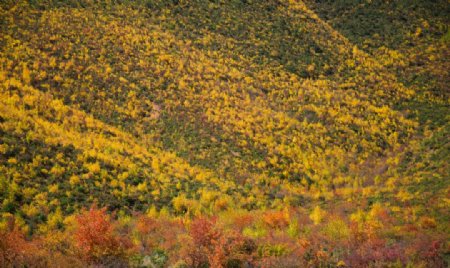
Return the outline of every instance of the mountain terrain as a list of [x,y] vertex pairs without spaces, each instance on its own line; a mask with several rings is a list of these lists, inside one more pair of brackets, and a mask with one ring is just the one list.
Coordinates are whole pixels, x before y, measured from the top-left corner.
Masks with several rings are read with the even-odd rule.
[[449,94],[449,23],[450,5],[448,1],[266,0],[147,0],[17,1],[5,0],[0,5],[0,267],[375,267],[446,267],[450,262]]

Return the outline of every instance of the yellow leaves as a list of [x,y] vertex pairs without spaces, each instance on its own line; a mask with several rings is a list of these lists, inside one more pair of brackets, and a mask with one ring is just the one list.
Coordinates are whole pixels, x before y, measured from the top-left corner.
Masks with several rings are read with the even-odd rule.
[[201,199],[200,197],[201,202],[207,206],[209,206],[210,202],[211,204],[213,200],[216,199],[217,195],[217,193],[212,191],[204,190],[202,190],[201,193]]
[[323,219],[326,215],[326,211],[323,210],[319,207],[321,206],[316,206],[312,211],[310,215],[309,216],[310,218],[313,222],[316,225],[322,222]]
[[422,28],[421,27],[417,27],[414,33],[414,36],[417,38],[421,36],[422,36]]
[[235,68],[231,68],[230,72],[228,73],[231,78],[234,79],[238,79],[242,78],[242,75],[240,71]]
[[51,193],[57,193],[59,189],[59,186],[57,184],[53,184],[52,186],[51,184],[48,188],[48,191]]
[[289,213],[284,211],[269,211],[265,212],[262,218],[263,222],[270,228],[273,228],[278,229],[287,227],[289,225],[290,217]]
[[352,59],[347,59],[345,62],[347,67],[350,68],[354,68],[355,66],[355,61]]
[[156,171],[157,172],[161,172],[161,168],[160,161],[155,157],[154,157],[151,162],[151,165],[152,169]]
[[64,160],[64,154],[62,153],[57,153],[55,159],[60,162],[63,162]]
[[181,194],[173,199],[172,202],[174,208],[176,212],[181,213],[187,212],[191,206],[192,203],[191,200],[187,199],[185,195],[183,194]]
[[25,199],[31,199],[37,194],[38,190],[34,188],[33,188],[28,187],[24,188],[22,192]]
[[120,181],[116,179],[112,179],[109,184],[112,188],[118,188],[120,185]]
[[380,203],[374,203],[368,215],[370,219],[376,219],[386,211],[386,206],[382,206],[384,205]]
[[222,195],[224,196],[219,196],[215,202],[214,203],[214,212],[223,211],[229,208],[232,203],[232,198],[227,195]]
[[119,77],[119,81],[126,84],[127,82],[128,84],[128,80],[127,79],[123,77]]
[[390,177],[392,178],[388,178],[385,184],[388,189],[392,191],[394,190],[397,184],[397,179],[394,177]]
[[187,89],[187,85],[188,85],[184,79],[180,79],[178,83],[179,88],[183,90]]
[[30,71],[29,70],[26,64],[24,64],[23,67],[22,74],[22,78],[25,84],[29,84],[31,81]]
[[146,68],[147,66],[147,62],[142,59],[140,59],[138,63],[138,66],[142,68]]
[[[399,156],[391,156],[393,157],[389,157],[386,161],[387,164],[391,166],[395,166],[399,164],[401,159],[400,158]],[[399,135],[398,134],[396,135],[392,138],[390,139],[394,139],[396,140],[393,140],[393,142],[397,140],[395,136]]]
[[352,49],[352,53],[354,56],[359,55],[360,51],[357,46],[358,45],[354,45]]
[[80,178],[78,176],[74,175],[72,175],[69,179],[69,181],[70,185],[75,186],[79,184],[80,182]]
[[243,233],[243,235],[248,237],[255,238],[255,239],[258,238],[265,237],[267,234],[267,230],[265,229],[261,226],[257,226],[253,227],[248,227],[244,228]]
[[97,162],[93,163],[85,163],[84,166],[90,173],[94,174],[98,174],[100,172],[101,168],[99,163]]
[[267,165],[265,161],[259,161],[256,165],[257,167],[261,169],[266,168],[266,164]]
[[23,85],[20,81],[13,77],[11,78],[6,80],[5,83],[5,87],[8,88],[16,87],[19,88],[23,87]]
[[396,198],[398,199],[402,202],[406,202],[414,198],[414,196],[410,193],[407,191],[403,189],[402,189],[397,193]]
[[17,164],[18,162],[16,158],[9,158],[7,162],[10,164]]
[[63,224],[64,218],[60,207],[58,207],[54,213],[50,213],[48,216],[47,223],[48,228],[51,229],[57,229],[59,225]]
[[[341,88],[344,89],[348,89],[353,88],[357,86],[356,83],[350,82],[346,82],[348,83],[342,83],[338,85],[340,89]],[[352,99],[352,101],[357,103],[360,101],[357,99]],[[355,105],[354,103],[353,105]]]
[[144,182],[137,185],[137,190],[141,192],[146,192],[148,188],[148,187],[146,182]]
[[130,69],[129,71],[129,66],[126,64],[122,66],[122,68],[123,72],[128,73],[129,73]]
[[59,39],[61,37],[58,35],[54,35],[56,34],[52,35],[49,37],[50,42],[51,41],[55,41]]
[[350,220],[355,222],[358,223],[362,223],[366,221],[366,214],[360,209],[358,209],[358,210],[350,215]]
[[4,71],[0,69],[0,82],[4,82],[5,81],[7,77],[7,73]]
[[250,84],[254,82],[254,79],[252,77],[246,76],[244,79],[245,83]]
[[160,189],[156,189],[152,191],[151,190],[151,195],[157,200],[158,200],[161,194],[161,193]]
[[46,207],[47,203],[47,193],[40,193],[35,196],[34,195],[34,199],[39,206]]
[[153,219],[158,217],[159,216],[158,213],[157,208],[153,205],[151,205],[148,209],[146,213],[146,214],[148,217]]
[[30,218],[34,218],[40,211],[37,207],[32,204],[28,205],[26,204],[24,205],[23,205],[21,209],[25,215],[26,215]]
[[50,57],[49,61],[49,65],[51,68],[55,68],[57,66],[56,59],[55,57]]
[[158,56],[158,61],[161,62],[169,62],[169,63],[173,61],[173,59],[172,55],[166,54],[162,54]]
[[[190,195],[179,196],[174,204],[179,213],[184,210],[183,206],[200,199],[205,211],[219,211],[248,202],[249,207],[262,207],[269,203],[275,207],[291,202],[298,203],[296,196],[303,194],[330,202],[337,196],[356,199],[372,195],[384,184],[381,180],[375,187],[362,187],[364,181],[356,181],[353,189],[351,174],[360,174],[359,165],[371,166],[367,159],[383,153],[375,143],[387,141],[390,148],[401,143],[407,121],[400,121],[402,114],[393,112],[390,106],[374,98],[372,91],[377,90],[387,95],[386,87],[398,88],[391,80],[385,80],[387,87],[376,82],[386,74],[372,62],[364,63],[366,55],[356,47],[333,44],[337,39],[322,41],[334,35],[313,40],[321,47],[331,44],[326,50],[340,59],[335,67],[333,60],[308,65],[300,59],[288,59],[289,67],[298,65],[310,73],[337,73],[319,80],[305,79],[287,69],[288,65],[256,64],[251,51],[241,50],[240,40],[205,30],[194,46],[175,33],[184,29],[162,30],[165,26],[149,23],[150,18],[133,9],[133,22],[103,13],[101,9],[87,16],[85,10],[58,10],[58,17],[51,17],[52,25],[43,19],[43,29],[51,28],[37,43],[51,50],[49,58],[36,52],[32,40],[26,49],[14,50],[16,66],[3,61],[0,80],[14,96],[2,95],[1,107],[9,101],[20,108],[1,125],[14,124],[30,140],[37,140],[53,146],[72,146],[85,157],[72,161],[51,159],[68,170],[47,167],[55,177],[74,174],[68,179],[73,191],[86,177],[96,181],[99,187],[115,189],[111,198],[137,198],[147,205],[155,200],[169,204],[174,192],[186,192]],[[271,44],[267,47],[264,38],[257,40],[251,31],[246,49],[254,49],[249,44],[265,49],[274,57],[289,53],[289,46],[282,50]],[[201,131],[192,133],[183,125],[175,124],[161,131],[158,127],[168,125],[167,118],[179,116],[177,108],[184,108],[181,119]],[[405,57],[398,51],[385,50],[378,60],[398,66]],[[41,95],[24,88],[31,80],[52,97],[65,101],[41,102]],[[183,148],[183,159],[165,152],[167,141]],[[370,75],[339,72],[347,62],[350,67],[364,68]],[[313,222],[318,225],[327,214],[317,206],[310,215]],[[329,237],[343,237],[336,231],[339,222],[327,225]],[[399,183],[394,179],[387,182],[385,191],[397,189]],[[24,53],[30,55],[36,62],[19,65]],[[332,192],[326,189],[334,178],[339,188]],[[73,166],[82,166],[90,173],[73,172]],[[83,39],[78,31],[80,25],[88,26]],[[308,10],[301,1],[289,1],[303,10]],[[220,146],[217,154],[205,140],[211,140],[214,146]],[[397,165],[399,157],[388,159],[388,164]],[[118,6],[116,12],[126,15],[128,10]],[[40,110],[26,111],[28,106],[39,106]],[[199,192],[196,185],[214,190]],[[18,161],[9,161],[13,168],[18,169]],[[298,12],[303,19],[314,15]],[[166,9],[166,21],[174,19]],[[61,112],[47,111],[41,107],[50,107]],[[291,183],[280,181],[279,176],[295,182]],[[194,166],[201,160],[201,167],[206,163],[207,169]],[[120,121],[129,116],[134,119],[129,122]],[[377,136],[382,137],[374,141],[367,139]],[[109,168],[102,170],[100,162]],[[9,105],[0,111],[11,110]],[[208,161],[218,161],[210,166]],[[215,137],[208,136],[212,130]],[[398,198],[405,199],[399,192]]]
[[213,40],[212,36],[208,34],[205,34],[199,41],[201,44],[206,46],[210,45]]
[[343,220],[336,218],[335,219],[331,219],[325,226],[322,230],[323,233],[334,241],[338,242],[342,242],[350,237],[350,230],[347,225]]
[[111,74],[113,70],[110,65],[107,65],[105,69],[105,73],[106,75],[110,75]]
[[302,1],[294,0],[289,0],[287,1],[289,9],[291,9],[297,12],[303,11],[308,9]]
[[278,162],[278,160],[279,160],[277,156],[274,156],[269,158],[269,163],[274,166],[276,166]]
[[337,118],[337,122],[341,123],[342,124],[349,124],[353,122],[353,117],[351,115],[347,114],[344,114],[342,115]]
[[65,172],[67,170],[63,167],[58,165],[53,166],[50,170],[50,174],[54,175],[56,177],[62,176]]
[[6,144],[0,144],[0,154],[2,155],[6,155],[6,153],[8,150],[9,146]]

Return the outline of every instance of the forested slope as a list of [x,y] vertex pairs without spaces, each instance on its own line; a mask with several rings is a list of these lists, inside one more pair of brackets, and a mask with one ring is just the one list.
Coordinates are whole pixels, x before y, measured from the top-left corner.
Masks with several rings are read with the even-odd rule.
[[[85,1],[2,1],[0,12],[0,192],[2,229],[0,247],[0,266],[31,262],[40,266],[59,265],[150,266],[228,267],[381,266],[445,266],[448,261],[449,197],[449,102],[448,1],[236,1]],[[8,242],[18,237],[24,240],[17,248]],[[57,264],[50,262],[49,253],[59,255]],[[20,248],[31,247],[25,254]]]

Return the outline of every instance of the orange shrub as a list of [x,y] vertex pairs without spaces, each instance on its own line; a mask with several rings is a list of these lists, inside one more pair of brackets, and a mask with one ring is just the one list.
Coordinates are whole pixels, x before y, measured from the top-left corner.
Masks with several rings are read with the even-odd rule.
[[[188,249],[187,256],[187,260],[189,265],[193,267],[201,267],[209,263],[209,255],[212,255],[215,250],[215,244],[219,243],[219,240],[222,234],[215,227],[216,219],[198,218],[191,223],[189,234],[192,241],[192,248]],[[220,254],[218,251],[216,254]]]
[[100,263],[101,261],[114,259],[115,260],[121,260],[126,254],[127,249],[131,248],[131,243],[126,240],[121,238],[114,232],[114,228],[109,216],[106,212],[106,208],[98,209],[92,206],[88,211],[84,211],[76,217],[77,223],[74,235],[76,246],[80,252],[81,258],[90,263]]
[[12,216],[9,220],[7,228],[4,230],[0,230],[0,267],[18,267],[27,266],[34,262],[33,261],[37,249],[32,243],[27,241],[24,234],[15,224],[15,220]]
[[233,225],[237,230],[241,231],[246,227],[252,224],[254,220],[254,218],[252,215],[248,214],[244,214],[242,215],[236,215],[234,219],[233,220]]
[[183,243],[184,250],[182,250],[186,263],[191,267],[202,267],[206,266],[218,268],[223,267],[235,266],[239,267],[244,262],[248,263],[252,262],[252,253],[256,250],[256,246],[253,241],[244,238],[240,233],[233,230],[226,231],[216,225],[216,219],[200,218],[196,218],[191,224],[189,231],[189,239]]
[[282,211],[273,211],[271,212],[266,212],[263,216],[263,220],[266,225],[271,228],[278,229],[284,228],[288,226],[289,225],[289,221],[284,212]]

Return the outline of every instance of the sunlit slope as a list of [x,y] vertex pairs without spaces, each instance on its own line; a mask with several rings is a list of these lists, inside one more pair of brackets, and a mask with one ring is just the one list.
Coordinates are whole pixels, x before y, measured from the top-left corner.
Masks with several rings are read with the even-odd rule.
[[449,25],[450,21],[448,1],[371,1],[363,2],[351,1],[305,1],[322,19],[380,62],[406,85],[416,93],[413,97],[397,106],[397,108],[406,111],[420,123],[413,139],[395,157],[396,161],[391,161],[389,171],[382,176],[385,180],[386,187],[375,199],[386,199],[389,194],[396,195],[395,199],[400,201],[404,205],[409,204],[419,210],[420,206],[426,206],[429,213],[444,222],[448,222],[448,191],[450,186],[448,165],[450,154],[448,141],[450,121],[450,98],[449,92],[450,62],[448,56],[450,52]]
[[89,4],[89,9],[70,5],[42,9],[24,2],[2,4],[1,83],[2,194],[5,198],[4,209],[12,211],[38,205],[43,191],[70,211],[93,200],[110,206],[144,210],[151,205],[172,207],[180,213],[191,207],[199,211],[212,211],[234,206],[249,208],[280,205],[282,201],[298,205],[307,197],[333,197],[341,188],[368,183],[377,172],[373,168],[400,148],[410,138],[417,123],[392,107],[412,97],[415,93],[398,82],[396,77],[373,57],[360,50],[301,3],[291,4],[279,1],[229,2],[181,1],[177,4],[156,3],[144,5]]

